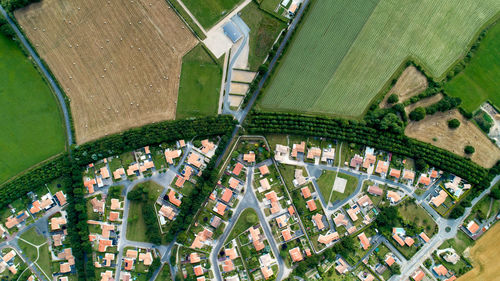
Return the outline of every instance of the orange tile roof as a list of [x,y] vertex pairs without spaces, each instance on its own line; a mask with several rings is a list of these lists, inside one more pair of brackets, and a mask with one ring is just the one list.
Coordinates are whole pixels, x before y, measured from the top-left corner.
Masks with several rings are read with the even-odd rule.
[[265,194],[266,199],[267,199],[272,202],[277,202],[278,200],[277,193],[274,191],[272,191]]
[[365,233],[364,232],[362,233],[357,236],[359,239],[364,250],[365,250],[369,249],[370,245],[370,242]]
[[392,202],[395,203],[399,202],[401,199],[400,195],[397,193],[393,191],[389,191],[391,190],[387,191],[387,198],[391,199]]
[[129,271],[133,269],[134,261],[134,260],[129,258],[125,258],[124,261],[125,265],[124,269]]
[[106,252],[108,246],[112,246],[112,241],[107,239],[102,239],[100,240],[99,241],[98,251],[100,252]]
[[198,266],[193,267],[194,272],[196,276],[199,276],[204,274],[204,271],[202,267],[200,266],[202,265],[198,265]]
[[201,141],[202,147],[201,152],[202,150],[202,153],[206,154],[215,148],[215,144],[207,139],[205,139]]
[[419,183],[425,185],[429,185],[431,182],[431,178],[429,177],[424,176],[426,175],[421,175],[419,181]]
[[348,214],[352,221],[354,222],[358,220],[357,212],[359,212],[359,208],[349,208],[347,211]]
[[251,234],[253,244],[256,250],[258,251],[262,250],[265,246],[260,240],[260,229],[257,227],[251,227],[249,228],[250,236]]
[[431,178],[437,178],[438,176],[438,172],[435,170],[433,170],[430,175]]
[[66,224],[67,222],[67,220],[63,217],[55,217],[51,218],[51,230],[57,230],[61,229],[61,226]]
[[290,205],[288,208],[288,211],[291,216],[293,216],[295,213],[294,207]]
[[66,203],[66,197],[62,191],[59,191],[55,193],[55,195],[59,202],[61,206],[65,205]]
[[104,167],[100,168],[100,173],[103,178],[106,179],[110,177],[110,173],[107,167]]
[[267,165],[263,165],[259,167],[259,172],[260,170],[261,175],[266,175],[270,173],[269,169]]
[[119,200],[120,199],[112,198],[111,201],[111,210],[119,210],[121,208],[121,204]]
[[319,213],[316,213],[316,214],[312,216],[312,219],[315,223],[319,230],[321,230],[325,228],[325,226],[322,220],[323,217],[324,216]]
[[396,178],[400,178],[401,174],[401,171],[393,168],[391,168],[390,173],[389,175]]
[[177,158],[181,155],[181,151],[179,150],[174,150],[166,149],[164,153],[165,158],[168,164],[174,164],[173,159]]
[[356,153],[352,159],[351,158],[350,165],[353,169],[354,168],[362,164],[363,162],[363,158],[359,155],[357,154]]
[[234,270],[235,268],[233,263],[231,259],[226,259],[223,263],[223,272],[229,272]]
[[224,249],[225,254],[229,259],[233,260],[237,258],[238,256],[237,252],[235,248]]
[[394,234],[392,237],[393,237],[393,239],[397,241],[400,246],[404,246],[405,244],[403,240],[398,234]]
[[445,202],[448,195],[444,190],[440,190],[439,194],[436,196],[431,198],[431,203],[438,207],[443,203]]
[[339,239],[340,237],[337,231],[332,233],[328,233],[330,234],[324,235],[320,234],[318,238],[318,242],[326,245],[334,241]]
[[368,187],[367,192],[373,195],[377,195],[379,196],[383,195],[383,191],[380,187],[373,185]]
[[403,178],[409,180],[414,180],[415,174],[413,171],[408,170],[404,170],[404,173]]
[[111,211],[109,215],[109,220],[112,221],[117,221],[119,220],[119,216],[121,214],[118,212]]
[[414,244],[414,239],[410,237],[406,237],[404,240],[405,244],[410,247]]
[[229,180],[229,185],[232,189],[236,189],[240,183],[240,181],[232,177]]
[[119,168],[113,172],[113,175],[114,179],[120,179],[122,175],[125,175],[125,170],[122,166],[122,168]]
[[174,204],[175,206],[179,207],[181,204],[182,203],[180,199],[176,198],[176,192],[172,189],[171,189],[168,194],[168,196],[170,203]]
[[395,260],[392,256],[387,256],[387,259],[386,257],[385,261],[388,266],[392,266],[394,264]]
[[66,273],[71,272],[71,265],[70,267],[69,263],[65,262],[66,263],[61,263],[60,266],[60,273]]
[[52,235],[52,238],[54,242],[54,246],[59,247],[57,246],[62,246],[62,235],[60,234],[55,234],[57,235]]
[[135,250],[128,249],[126,253],[126,258],[136,259],[138,254],[138,252],[139,251]]
[[376,167],[375,172],[381,174],[387,174],[389,166],[389,162],[385,161],[379,160]]
[[243,160],[249,163],[255,162],[255,153],[251,152],[249,153],[247,153],[243,155]]
[[184,140],[179,140],[179,145],[180,147],[184,147],[186,145]]
[[306,256],[308,256],[308,257],[312,255],[310,249],[308,248],[306,249],[305,250]]
[[32,203],[32,206],[29,211],[30,211],[31,214],[35,214],[39,212],[40,210],[41,212],[41,205],[40,201],[37,200]]
[[198,168],[200,168],[202,164],[200,156],[197,154],[192,152],[189,156],[187,161],[189,165],[190,164],[193,165]]
[[311,211],[313,211],[317,209],[315,202],[312,198],[311,200],[310,200],[306,202],[307,204],[308,209]]
[[106,224],[101,224],[102,234],[103,237],[105,238],[109,238],[110,234],[110,232],[115,230],[115,226],[114,225]]
[[311,193],[308,186],[304,186],[306,187],[301,188],[301,192],[303,197],[306,199],[310,197],[311,195]]
[[284,241],[288,241],[292,239],[292,237],[291,233],[289,229],[286,229],[282,231],[282,234]]
[[112,263],[113,260],[115,260],[115,254],[111,253],[106,253],[104,259],[106,262],[105,261],[105,266],[110,267]]
[[224,204],[220,202],[217,202],[216,206],[215,207],[216,211],[219,215],[224,216],[225,210],[227,206]]
[[233,193],[230,189],[226,188],[225,187],[223,194],[221,198],[221,200],[227,203],[229,203],[229,202],[231,199],[233,195]]
[[423,280],[424,276],[425,278],[425,273],[420,269],[416,270],[412,276],[413,280],[415,281],[419,281]]
[[363,168],[367,169],[371,166],[370,165],[374,164],[376,160],[376,156],[371,154],[367,154],[365,157],[363,164]]
[[436,266],[432,268],[435,273],[439,276],[445,276],[448,272],[447,268],[443,265],[442,264],[438,266]]
[[268,279],[274,274],[272,268],[265,266],[261,268],[261,271],[264,278],[266,280]]
[[337,227],[343,225],[343,226],[347,226],[348,225],[348,221],[345,219],[345,215],[341,213],[340,213],[334,218],[334,222]]
[[475,234],[479,229],[480,228],[478,224],[474,221],[470,221],[466,228],[467,228],[467,229],[470,233]]
[[275,201],[272,201],[271,204],[271,209],[270,207],[271,214],[275,214],[279,212],[280,210],[280,206],[279,202]]
[[321,149],[316,147],[310,147],[312,148],[308,149],[307,158],[310,159],[314,159],[316,157],[321,157]]
[[130,175],[134,175],[136,171],[139,171],[139,164],[137,163],[130,165],[127,170],[127,175],[132,176]]
[[176,181],[175,184],[177,187],[182,188],[185,182],[185,178],[178,176]]
[[169,220],[173,220],[175,216],[175,213],[172,207],[171,206],[163,205],[162,206],[159,211],[160,215],[161,215],[168,218]]
[[292,248],[294,249],[289,250],[289,253],[291,257],[293,262],[298,262],[303,260],[303,258],[302,253],[299,247]]
[[17,255],[15,251],[13,250],[10,251],[2,257],[2,259],[4,262],[8,262],[12,259]]
[[267,178],[263,178],[265,179],[262,179],[259,181],[261,186],[262,186],[263,190],[267,190],[271,189],[271,187]]
[[279,228],[282,228],[287,226],[287,223],[288,219],[286,215],[287,214],[284,214],[276,218],[276,222],[277,222]]
[[244,166],[241,163],[237,162],[233,170],[232,171],[233,174],[237,176],[239,176],[239,175],[241,172]]
[[373,205],[373,203],[370,198],[366,195],[365,195],[361,197],[357,200],[357,204],[360,206],[365,207],[363,206]]
[[430,238],[427,236],[425,232],[421,232],[419,235],[426,243],[429,242]]
[[151,265],[153,261],[153,257],[151,252],[146,252],[148,253],[139,253],[139,261],[144,263],[144,265],[149,266]]
[[453,276],[445,280],[446,281],[454,281],[458,278],[454,275]]

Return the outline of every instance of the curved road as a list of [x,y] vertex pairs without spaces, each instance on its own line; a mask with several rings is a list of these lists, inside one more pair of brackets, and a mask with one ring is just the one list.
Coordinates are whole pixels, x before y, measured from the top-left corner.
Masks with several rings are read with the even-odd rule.
[[28,42],[23,33],[19,29],[9,16],[2,6],[0,4],[0,12],[6,19],[16,34],[20,41],[33,59],[45,77],[53,91],[55,93],[61,109],[62,109],[65,123],[68,146],[69,148],[73,143],[73,137],[71,128],[71,124],[68,110],[65,101],[64,96],[62,92],[54,80],[49,72],[45,67],[36,53]]

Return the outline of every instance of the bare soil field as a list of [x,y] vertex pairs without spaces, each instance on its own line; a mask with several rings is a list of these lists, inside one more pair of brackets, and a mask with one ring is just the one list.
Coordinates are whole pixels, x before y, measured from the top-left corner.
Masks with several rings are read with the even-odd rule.
[[427,80],[425,76],[413,66],[409,66],[404,70],[391,90],[387,94],[384,98],[380,105],[384,108],[389,106],[386,101],[391,94],[397,94],[400,102],[402,102],[424,91],[428,86]]
[[[410,137],[426,142],[450,151],[458,155],[465,156],[464,151],[465,146],[470,145],[475,148],[475,152],[470,159],[483,167],[490,168],[500,159],[500,149],[490,141],[476,125],[466,119],[457,110],[453,110],[445,113],[440,112],[433,115],[427,116],[424,120],[417,122],[410,122],[405,130],[405,134]],[[447,121],[454,118],[460,120],[461,124],[458,128],[453,130],[448,128]]]
[[500,238],[500,224],[497,223],[479,239],[471,249],[470,252],[474,268],[458,279],[458,281],[469,281],[500,280],[499,274],[500,270],[500,264],[498,261],[498,247],[494,246]]
[[413,104],[409,105],[406,108],[405,106],[405,110],[407,114],[414,110],[415,108],[420,107],[426,107],[438,102],[439,101],[443,98],[443,94],[439,93],[435,95],[427,98],[425,98]]
[[89,0],[84,1],[70,0],[45,0],[16,11],[15,15],[26,34],[41,56],[47,63],[71,101],[71,108],[76,135],[76,140],[79,144],[130,128],[158,121],[175,118],[177,98],[182,56],[198,43],[195,38],[164,0],[121,0],[111,1]]

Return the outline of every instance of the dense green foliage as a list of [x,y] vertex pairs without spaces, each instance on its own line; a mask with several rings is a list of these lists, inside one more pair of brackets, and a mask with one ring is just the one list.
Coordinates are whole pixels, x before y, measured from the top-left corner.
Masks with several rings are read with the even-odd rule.
[[44,163],[14,179],[1,185],[0,186],[0,207],[3,207],[15,200],[24,196],[29,192],[35,190],[43,185],[52,181],[57,178],[62,177],[65,173],[65,162],[67,158],[67,154],[63,154]]
[[463,100],[463,106],[467,111],[472,112],[476,110],[484,101],[489,100],[496,106],[500,106],[500,96],[498,92],[500,84],[500,56],[500,24],[496,23],[480,33],[478,40],[474,43],[462,62],[456,65],[450,72],[447,77],[449,81],[445,86],[446,92],[451,95],[459,97]]
[[4,34],[7,37],[11,39],[14,39],[16,35],[14,31],[7,21],[4,17],[0,15],[0,33]]
[[199,44],[183,57],[181,75],[179,87],[176,115],[176,119],[205,116],[216,115],[219,101],[222,76],[222,68],[208,53],[208,52],[202,44]]
[[468,159],[459,156],[445,150],[417,140],[409,138],[404,135],[373,128],[367,126],[365,121],[334,119],[323,117],[317,117],[294,114],[288,114],[253,112],[247,121],[247,128],[250,133],[271,134],[290,134],[306,136],[322,137],[361,144],[419,160],[417,159],[422,159],[429,165],[457,175],[473,184],[482,181],[486,174],[486,170]]
[[464,152],[469,155],[473,154],[475,152],[475,148],[472,146],[469,145],[464,148]]
[[149,145],[154,145],[184,139],[188,140],[196,136],[212,136],[225,134],[233,129],[235,122],[232,116],[225,116],[197,118],[161,122],[144,126],[139,128],[135,128],[121,133],[108,136],[95,141],[83,144],[74,148],[73,155],[75,162],[82,166],[103,158],[119,154]]
[[65,132],[62,117],[55,97],[32,63],[21,50],[17,43],[0,34],[0,112],[2,116],[0,124],[0,153],[2,157],[0,164],[0,184],[20,173],[39,163],[64,151],[65,141]]
[[458,119],[454,118],[455,119],[448,120],[447,124],[450,129],[455,129],[459,127],[461,123],[460,122]]
[[16,9],[24,7],[30,4],[35,2],[39,2],[41,0],[1,0],[0,3],[4,9],[11,12],[15,10]]
[[396,94],[392,94],[388,97],[387,101],[389,104],[393,104],[398,102],[399,100],[398,96]]
[[426,115],[426,111],[425,108],[421,107],[417,107],[416,109],[411,112],[410,112],[409,116],[410,120],[415,121],[419,121],[424,119]]
[[480,110],[475,113],[473,117],[473,121],[477,124],[482,131],[488,134],[490,130],[494,123],[494,121],[491,117],[490,115],[489,115],[485,112],[481,110]]
[[142,185],[138,185],[131,191],[127,195],[127,200],[142,202],[146,203],[142,207],[142,214],[146,227],[145,231],[147,240],[154,244],[160,245],[162,241],[161,235],[156,216],[156,213],[154,208],[155,200],[150,200],[149,194],[149,189],[142,188]]

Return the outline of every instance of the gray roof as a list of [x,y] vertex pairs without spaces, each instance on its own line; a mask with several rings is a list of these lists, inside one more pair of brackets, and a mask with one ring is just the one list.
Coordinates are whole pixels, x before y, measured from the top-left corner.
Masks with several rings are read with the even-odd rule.
[[241,32],[239,30],[233,23],[234,22],[228,21],[223,27],[224,33],[230,38],[233,43],[235,43],[243,36]]

